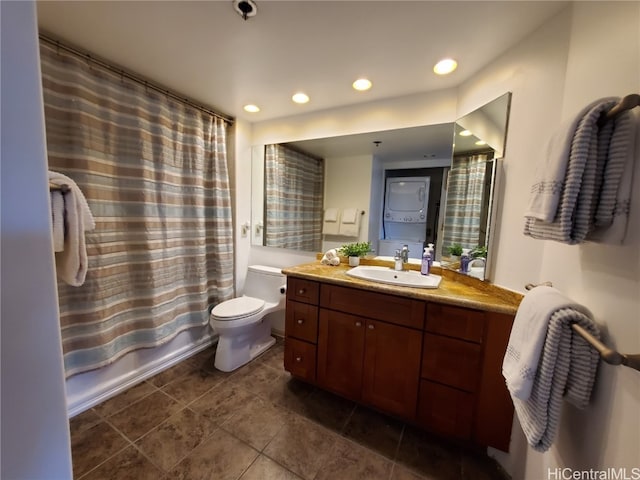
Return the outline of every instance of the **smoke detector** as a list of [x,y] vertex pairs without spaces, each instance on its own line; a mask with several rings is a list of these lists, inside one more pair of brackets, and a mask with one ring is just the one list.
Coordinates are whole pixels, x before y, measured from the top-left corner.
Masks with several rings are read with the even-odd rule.
[[257,6],[253,0],[233,0],[233,7],[236,12],[246,21],[248,17],[252,17],[256,15],[257,11]]

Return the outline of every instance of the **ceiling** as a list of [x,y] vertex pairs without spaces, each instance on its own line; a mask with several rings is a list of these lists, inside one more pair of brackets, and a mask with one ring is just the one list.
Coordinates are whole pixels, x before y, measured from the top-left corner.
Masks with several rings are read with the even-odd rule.
[[[453,1],[279,1],[257,0],[257,15],[245,21],[234,10],[231,0],[218,1],[77,1],[68,2],[42,1],[37,3],[39,24],[42,31],[92,53],[228,115],[254,122],[415,93],[455,87],[526,36],[568,4],[560,1],[517,2]],[[459,63],[458,69],[450,76],[437,76],[431,71],[434,63],[444,57],[454,57]],[[373,81],[373,89],[357,93],[350,84],[362,75]],[[312,98],[308,104],[298,105],[291,102],[291,95],[302,90]],[[241,108],[248,103],[258,104],[262,110],[250,115]]]

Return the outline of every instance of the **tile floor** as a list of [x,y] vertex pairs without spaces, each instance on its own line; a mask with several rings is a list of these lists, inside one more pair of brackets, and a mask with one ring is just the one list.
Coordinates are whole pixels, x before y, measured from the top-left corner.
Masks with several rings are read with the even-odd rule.
[[283,368],[283,342],[278,338],[278,343],[258,359],[232,373],[222,373],[213,367],[214,348],[200,353],[70,420],[74,477],[78,480],[114,479],[152,480],[195,479],[227,480],[300,480],[379,480],[484,480],[508,478],[493,460],[478,452],[457,447],[403,423],[293,379]]

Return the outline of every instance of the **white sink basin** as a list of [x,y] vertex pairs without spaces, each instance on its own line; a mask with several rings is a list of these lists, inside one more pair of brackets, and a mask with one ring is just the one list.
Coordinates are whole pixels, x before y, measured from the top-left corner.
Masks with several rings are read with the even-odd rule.
[[375,282],[404,286],[420,288],[438,288],[441,281],[441,276],[431,274],[429,275],[422,275],[417,271],[396,271],[388,267],[376,266],[359,266],[347,271],[346,274],[354,277]]

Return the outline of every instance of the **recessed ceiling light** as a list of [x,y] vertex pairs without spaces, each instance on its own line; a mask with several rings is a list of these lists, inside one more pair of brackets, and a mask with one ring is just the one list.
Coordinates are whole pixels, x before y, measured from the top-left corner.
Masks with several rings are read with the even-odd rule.
[[352,87],[356,90],[360,91],[364,91],[369,90],[372,86],[372,82],[369,80],[365,78],[360,78],[353,82]]
[[459,132],[459,135],[464,137],[473,135],[471,134],[473,133],[469,130],[464,130]]
[[452,59],[448,58],[440,61],[435,65],[433,69],[436,74],[443,75],[448,74],[454,71],[457,67],[457,62]]
[[295,103],[302,104],[309,102],[309,96],[305,94],[300,92],[295,94],[292,97],[292,99]]
[[476,145],[480,146],[488,144],[485,142],[487,141],[479,140],[475,142],[475,146]]
[[243,107],[243,109],[247,112],[252,113],[256,113],[260,111],[260,108],[256,105],[252,104],[248,104]]

